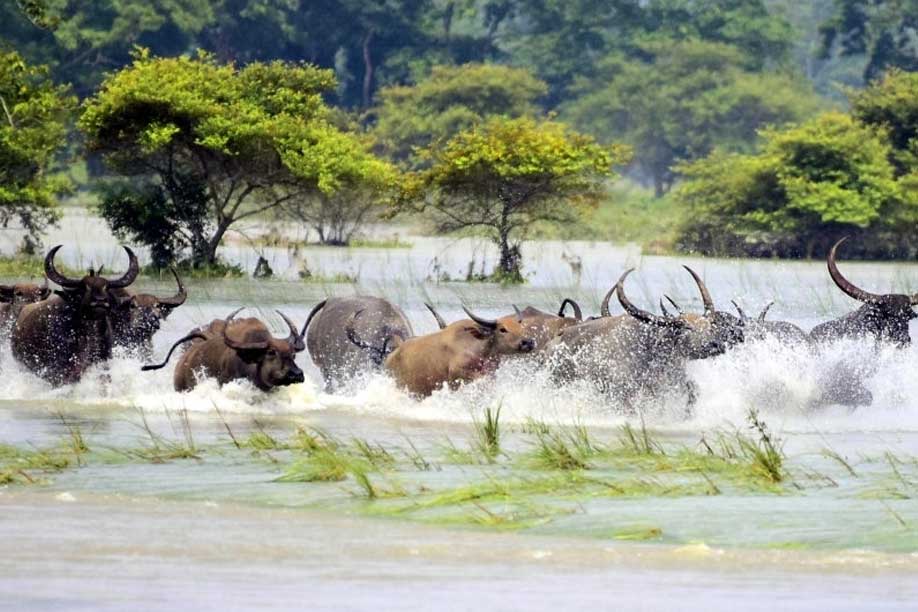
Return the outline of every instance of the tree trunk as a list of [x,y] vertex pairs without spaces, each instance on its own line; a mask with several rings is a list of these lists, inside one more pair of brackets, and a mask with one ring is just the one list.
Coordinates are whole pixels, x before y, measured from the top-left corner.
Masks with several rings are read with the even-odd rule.
[[663,177],[662,173],[656,171],[653,178],[654,184],[654,192],[656,198],[661,198],[665,195],[666,191],[665,183]]
[[363,43],[363,56],[365,67],[365,72],[363,81],[362,98],[363,108],[369,108],[371,100],[371,91],[374,68],[370,51],[370,45],[374,35],[374,30],[371,29],[364,38]]
[[207,246],[206,259],[205,264],[211,266],[217,263],[217,251],[227,230],[228,230],[233,221],[232,219],[225,219],[220,221],[214,234],[208,242]]

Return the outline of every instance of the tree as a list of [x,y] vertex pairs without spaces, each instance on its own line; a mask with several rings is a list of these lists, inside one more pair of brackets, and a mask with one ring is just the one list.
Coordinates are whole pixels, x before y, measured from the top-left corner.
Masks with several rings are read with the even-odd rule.
[[896,167],[898,176],[913,172],[918,172],[918,73],[908,72],[893,68],[863,91],[851,91],[850,97],[853,115],[863,123],[884,129],[888,134],[893,151],[892,160]]
[[864,125],[845,113],[829,112],[799,126],[784,130],[764,130],[762,152],[752,155],[718,153],[680,168],[687,180],[676,193],[678,202],[691,209],[690,220],[682,232],[682,248],[706,253],[772,255],[798,257],[824,256],[832,244],[843,235],[853,234],[861,255],[875,257],[907,254],[914,256],[918,201],[915,192],[897,180],[890,159],[891,149],[882,129]]
[[526,70],[496,65],[480,64],[468,64],[460,66],[435,66],[429,76],[413,86],[393,86],[382,89],[378,96],[380,104],[374,111],[376,123],[372,131],[380,150],[390,158],[407,165],[418,167],[425,163],[415,153],[434,142],[443,141],[482,120],[497,115],[511,117],[533,115],[536,111],[536,101],[548,91],[546,85],[534,77]]
[[493,276],[496,280],[522,282],[520,244],[527,231],[538,221],[561,222],[571,221],[582,209],[594,206],[602,193],[605,181],[614,176],[612,166],[627,160],[627,150],[620,146],[602,147],[590,137],[576,133],[562,123],[525,118],[509,119],[494,117],[457,134],[445,143],[430,148],[431,167],[413,176],[406,190],[406,202],[420,202],[420,209],[429,211],[438,231],[483,230],[499,248],[500,260]]
[[39,242],[39,237],[47,225],[58,219],[57,198],[69,191],[69,184],[65,179],[50,177],[48,171],[66,138],[66,124],[77,102],[66,87],[56,85],[49,79],[47,67],[30,66],[16,52],[0,52],[0,225],[5,227],[16,220],[26,231],[25,250],[34,251]]
[[381,170],[383,162],[375,159],[356,136],[341,131],[329,121],[328,108],[321,96],[336,85],[332,72],[307,65],[251,63],[242,69],[217,63],[213,57],[202,53],[195,57],[153,58],[146,52],[139,52],[132,65],[107,77],[99,92],[86,103],[79,124],[90,151],[103,154],[109,167],[121,175],[156,182],[175,207],[182,208],[189,180],[198,184],[206,192],[209,217],[206,249],[193,253],[196,265],[214,265],[224,235],[237,221],[276,209],[286,203],[317,191],[332,193],[341,185]]
[[702,157],[718,146],[733,150],[749,148],[756,139],[756,130],[763,126],[797,120],[815,111],[819,102],[809,86],[792,77],[776,73],[751,73],[744,69],[744,56],[739,49],[721,44],[698,41],[646,43],[643,48],[651,60],[645,61],[612,56],[599,63],[599,78],[579,81],[574,90],[581,96],[562,108],[562,114],[583,131],[595,134],[603,141],[622,141],[634,147],[636,166],[642,176],[650,179],[658,197],[667,192],[677,176],[675,167],[678,163]]
[[822,55],[828,57],[837,54],[844,56],[865,55],[868,60],[864,72],[864,80],[868,82],[880,76],[887,68],[896,67],[911,71],[918,70],[918,0],[835,0],[836,12],[821,28],[823,38]]

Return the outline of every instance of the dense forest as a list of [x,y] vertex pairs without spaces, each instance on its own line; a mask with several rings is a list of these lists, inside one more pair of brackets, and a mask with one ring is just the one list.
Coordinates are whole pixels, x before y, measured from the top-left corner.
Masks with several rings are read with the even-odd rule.
[[[347,244],[368,219],[408,214],[441,231],[477,231],[492,238],[502,252],[495,276],[519,279],[519,242],[545,226],[575,227],[583,216],[614,209],[619,219],[650,205],[667,223],[647,221],[643,239],[667,232],[667,248],[722,254],[799,257],[820,256],[837,237],[850,234],[863,257],[918,257],[918,73],[918,0],[459,0],[4,0],[0,10],[0,222],[28,229],[24,251],[34,251],[47,224],[55,222],[60,198],[76,189],[93,192],[94,205],[118,234],[152,246],[155,265],[217,266],[220,241],[238,220],[255,215],[283,215],[309,226],[327,244]],[[640,203],[613,187],[625,181],[648,189]]]

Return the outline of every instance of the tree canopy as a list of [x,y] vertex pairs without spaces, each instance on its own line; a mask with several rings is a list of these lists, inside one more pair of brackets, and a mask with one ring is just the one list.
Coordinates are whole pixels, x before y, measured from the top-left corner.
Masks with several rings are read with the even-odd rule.
[[140,51],[132,65],[107,77],[97,94],[88,101],[79,122],[90,151],[101,153],[115,173],[155,180],[176,204],[181,200],[181,184],[192,178],[206,190],[209,216],[206,248],[194,250],[205,253],[204,263],[213,264],[223,236],[233,223],[318,191],[330,194],[343,184],[392,175],[389,165],[373,157],[359,137],[341,131],[330,122],[322,94],[335,86],[333,73],[304,64],[252,63],[243,68],[217,62],[214,57],[203,53],[195,57],[157,58]]
[[0,225],[4,226],[17,221],[27,232],[25,248],[33,250],[46,226],[58,218],[58,197],[69,191],[69,183],[66,179],[49,176],[49,170],[56,156],[64,144],[67,133],[67,123],[76,103],[68,88],[51,83],[46,67],[30,65],[16,52],[0,52]]

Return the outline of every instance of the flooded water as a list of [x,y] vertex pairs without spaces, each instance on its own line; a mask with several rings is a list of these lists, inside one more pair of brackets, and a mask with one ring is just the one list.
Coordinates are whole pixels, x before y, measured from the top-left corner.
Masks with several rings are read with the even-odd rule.
[[[688,367],[699,401],[690,419],[678,403],[644,409],[641,419],[664,452],[632,457],[611,450],[595,451],[575,477],[537,463],[541,427],[573,432],[584,427],[594,448],[619,448],[625,422],[640,429],[641,422],[598,394],[576,387],[558,389],[529,361],[507,362],[493,378],[417,402],[377,374],[333,395],[324,393],[307,354],[298,356],[308,382],[266,396],[246,384],[202,384],[186,395],[173,392],[171,368],[142,374],[139,360],[121,354],[109,365],[107,378],[91,372],[77,386],[55,389],[21,370],[4,347],[0,355],[0,445],[30,453],[52,449],[68,457],[67,467],[25,471],[31,480],[0,487],[0,610],[238,608],[556,609],[591,605],[629,609],[851,609],[908,609],[918,597],[918,348],[870,350],[848,341],[817,355],[768,343],[748,344]],[[650,309],[664,292],[689,309],[701,310],[697,292],[682,263],[699,271],[722,309],[734,298],[751,312],[774,300],[770,316],[809,327],[857,307],[830,282],[823,263],[719,260],[641,256],[637,248],[578,242],[527,243],[523,250],[529,282],[521,288],[437,280],[460,277],[494,255],[484,241],[410,237],[411,249],[262,249],[278,278],[188,281],[190,300],[169,318],[155,340],[157,357],[191,328],[246,305],[282,334],[278,308],[300,325],[314,304],[328,295],[375,294],[402,305],[419,334],[436,329],[422,302],[433,301],[447,320],[459,318],[464,303],[485,316],[507,315],[513,303],[555,310],[562,297],[572,296],[594,315],[604,294],[626,268],[637,267],[627,286],[632,300]],[[785,476],[780,483],[751,480],[733,464],[687,469],[684,456],[737,435],[757,437],[747,421],[754,408],[783,451]],[[98,221],[72,210],[48,244],[66,243],[60,257],[72,265],[103,264],[114,273],[125,266],[115,241]],[[341,479],[285,482],[304,460],[302,431],[348,452],[369,444],[369,487],[352,465]],[[859,366],[874,402],[868,407],[817,406],[820,379],[841,360]],[[847,277],[870,291],[918,292],[918,265],[840,263]],[[477,424],[499,405],[502,451],[486,461],[473,452]],[[302,282],[296,275],[304,262],[315,276],[355,276],[357,284]],[[259,254],[238,241],[224,255],[251,270]],[[140,280],[137,287],[169,294],[170,283]],[[87,449],[65,453],[77,430]],[[579,256],[580,272],[566,262]]]

